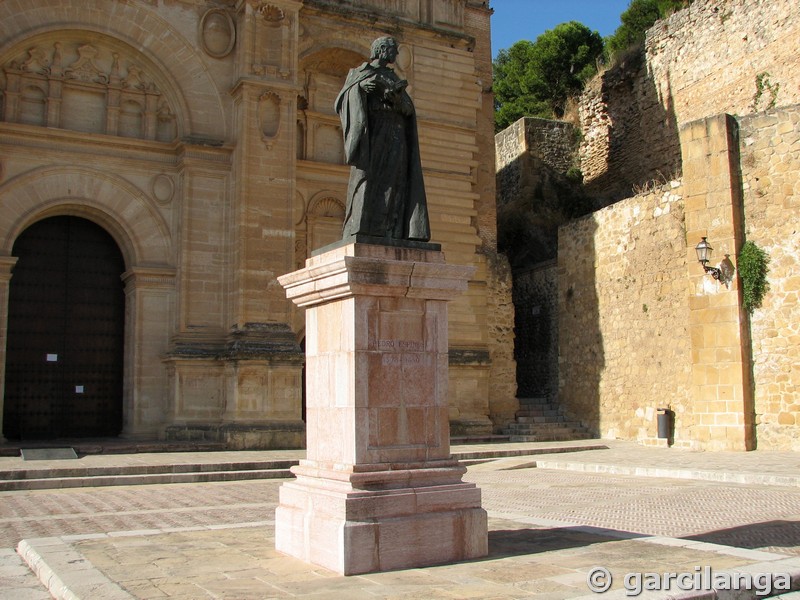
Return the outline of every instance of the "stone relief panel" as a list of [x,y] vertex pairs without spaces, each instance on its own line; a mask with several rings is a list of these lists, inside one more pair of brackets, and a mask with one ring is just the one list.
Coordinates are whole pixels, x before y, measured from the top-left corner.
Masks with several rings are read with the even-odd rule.
[[342,239],[342,229],[345,213],[345,206],[343,202],[335,197],[326,195],[312,200],[309,205],[306,222],[307,230],[307,256],[311,256],[311,252],[326,245]]
[[279,131],[281,122],[281,100],[279,96],[272,92],[266,92],[259,97],[258,113],[259,124],[262,136],[262,140],[267,148],[271,149],[273,142]]
[[343,138],[341,128],[338,124],[324,124],[320,123],[315,126],[313,143],[314,147],[313,160],[333,164],[344,164],[344,155]]
[[349,4],[356,7],[388,13],[432,24],[459,28],[463,28],[465,0],[349,0]]
[[236,41],[236,33],[234,21],[228,12],[219,8],[208,9],[201,19],[200,24],[200,38],[201,44],[205,52],[210,56],[214,58],[223,58],[232,52]]
[[288,59],[291,48],[292,29],[292,19],[284,10],[277,6],[268,2],[251,0],[250,5],[255,15],[251,25],[255,30],[250,38],[253,45],[252,50],[253,62],[251,66],[251,72],[256,75],[285,79],[289,78],[291,71],[287,66],[291,63]]
[[62,40],[53,42],[52,38],[29,41],[26,50],[12,52],[1,63],[0,89],[3,97],[0,119],[7,122],[67,129],[78,131],[161,141],[173,141],[178,135],[175,111],[172,104],[155,82],[153,67],[146,65],[146,60],[131,49],[127,52],[121,51],[120,44],[108,44],[94,36],[89,40],[66,36]]
[[364,62],[365,56],[351,50],[333,47],[319,50],[311,53],[303,58],[300,65],[303,75],[303,94],[298,104],[298,142],[302,142],[302,153],[298,144],[298,154],[307,160],[332,164],[344,164],[343,142],[340,121],[334,110],[334,103],[350,68],[354,67]]
[[175,192],[175,184],[172,178],[168,174],[161,173],[154,177],[151,184],[151,189],[153,196],[159,204],[164,205],[169,204],[173,197]]
[[344,220],[345,210],[344,202],[329,192],[318,192],[309,202],[307,209],[304,210],[304,200],[299,193],[296,198],[295,209],[302,217],[296,225],[295,248],[295,263],[298,268],[302,268],[306,259],[311,256],[312,252],[326,245],[339,241],[342,237],[342,228]]
[[449,26],[458,28],[462,28],[464,23],[464,0],[434,0],[432,13],[433,13],[432,24]]

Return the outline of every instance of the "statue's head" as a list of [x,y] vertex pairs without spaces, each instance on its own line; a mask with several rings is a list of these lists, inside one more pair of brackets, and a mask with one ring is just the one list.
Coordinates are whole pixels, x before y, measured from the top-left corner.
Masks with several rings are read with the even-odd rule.
[[396,59],[398,50],[396,41],[393,37],[385,36],[377,39],[372,43],[370,60],[378,59],[382,59],[389,63],[393,63]]

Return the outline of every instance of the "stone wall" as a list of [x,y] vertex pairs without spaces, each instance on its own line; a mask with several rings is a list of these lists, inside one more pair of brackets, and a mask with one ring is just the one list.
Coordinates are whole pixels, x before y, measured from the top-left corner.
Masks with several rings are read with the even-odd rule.
[[577,165],[575,149],[578,139],[578,134],[574,126],[566,122],[526,117],[519,120],[495,136],[496,162],[498,185],[498,204],[503,205],[529,193],[546,178],[544,171],[566,174],[569,169]]
[[[606,207],[559,229],[557,274],[551,282],[549,271],[515,271],[518,378],[520,395],[539,393],[552,368],[532,312],[552,301],[559,321],[548,330],[558,338],[558,399],[566,413],[600,435],[698,449],[800,449],[800,405],[797,401],[800,273],[797,212],[800,172],[800,89],[796,84],[800,70],[796,49],[800,20],[795,1],[696,0],[690,7],[657,24],[648,32],[644,54],[631,53],[589,84],[580,104],[583,133],[581,166],[588,188]],[[694,246],[704,237],[715,247],[714,267],[728,254],[735,267],[743,241],[752,240],[770,255],[769,291],[762,306],[749,317],[743,308],[741,280],[736,276],[726,285],[710,277],[696,261]],[[519,189],[507,193],[511,203],[539,174],[526,172],[533,162],[514,164],[512,148],[525,132],[516,126],[497,136],[501,165]],[[674,435],[669,441],[656,438],[658,408],[669,408],[675,412]]]
[[558,270],[558,329],[559,399],[568,416],[579,421],[600,437],[646,440],[656,438],[656,410],[668,403],[676,413],[679,432],[687,409],[690,372],[685,240],[681,186],[677,181],[644,194],[627,199],[563,226],[559,233]]
[[627,197],[633,188],[653,179],[662,182],[680,174],[680,150],[677,143],[678,128],[687,122],[721,113],[748,114],[774,106],[786,106],[800,101],[800,88],[796,83],[800,75],[800,64],[796,57],[797,40],[800,35],[800,22],[796,0],[695,0],[690,6],[657,23],[647,33],[644,58],[632,53],[588,85],[580,103],[580,113],[584,136],[581,151],[581,168],[592,191],[611,200]]
[[675,115],[670,104],[662,104],[641,53],[631,53],[615,67],[589,82],[579,104],[579,112],[583,134],[579,152],[581,169],[588,192],[597,198],[600,205],[633,195],[648,182],[664,183],[680,174],[680,152]]
[[[567,414],[582,421],[602,437],[619,437],[647,443],[667,443],[655,438],[657,409],[667,407],[675,412],[674,437],[669,441],[677,446],[709,450],[798,449],[798,347],[800,328],[798,242],[800,105],[735,118],[723,114],[681,126],[683,179],[615,204],[560,228],[558,266],[559,398]],[[770,256],[769,289],[763,304],[748,317],[742,302],[742,282],[737,272],[729,283],[715,280],[696,263],[695,245],[705,236],[716,250],[710,266],[718,267],[727,255],[735,267],[742,244],[750,239]]]
[[750,318],[752,345],[754,389],[758,448],[800,450],[800,307],[800,255],[800,228],[798,218],[800,211],[800,105],[753,115],[740,119],[740,143],[746,238],[765,250],[770,258],[768,279],[770,287],[762,307],[755,310]]

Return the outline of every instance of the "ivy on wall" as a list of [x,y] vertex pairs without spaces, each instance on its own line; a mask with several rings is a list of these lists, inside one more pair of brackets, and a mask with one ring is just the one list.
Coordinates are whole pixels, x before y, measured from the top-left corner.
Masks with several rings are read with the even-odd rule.
[[747,241],[743,245],[738,258],[738,269],[743,285],[743,305],[751,315],[756,308],[761,307],[763,299],[769,289],[769,283],[767,279],[769,258],[766,252],[751,241]]

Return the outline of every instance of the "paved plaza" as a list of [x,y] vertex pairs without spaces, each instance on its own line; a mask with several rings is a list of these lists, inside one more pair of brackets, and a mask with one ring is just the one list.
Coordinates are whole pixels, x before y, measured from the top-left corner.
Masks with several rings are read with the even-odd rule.
[[[602,441],[606,449],[543,454],[537,444],[454,446],[453,453],[471,464],[465,479],[480,485],[489,518],[489,557],[475,561],[343,578],[274,551],[274,511],[281,479],[0,491],[0,599],[74,598],[99,599],[177,599],[346,598],[350,600],[382,598],[620,598],[644,585],[644,574],[672,572],[696,578],[748,572],[758,584],[757,574],[787,574],[795,590],[800,588],[800,457],[792,453],[700,453]],[[88,456],[70,463],[106,464],[249,460],[261,456],[297,458],[298,453],[216,453]],[[676,589],[674,580],[670,591],[652,592],[644,597],[713,597],[695,591]],[[592,594],[587,577],[602,585],[605,575],[605,568],[612,579],[611,590],[601,596]],[[11,471],[36,464],[16,458],[0,458],[0,470]],[[37,461],[39,470],[56,469],[62,461]],[[718,597],[754,597],[764,586],[742,596],[719,591]],[[25,560],[39,573],[36,578]]]

